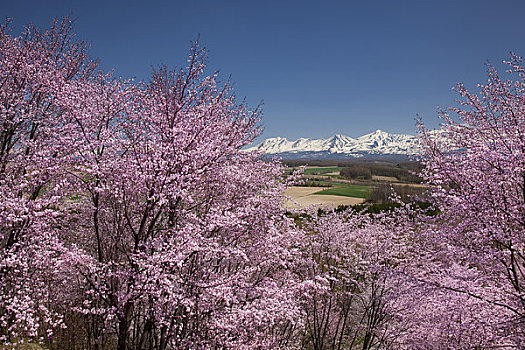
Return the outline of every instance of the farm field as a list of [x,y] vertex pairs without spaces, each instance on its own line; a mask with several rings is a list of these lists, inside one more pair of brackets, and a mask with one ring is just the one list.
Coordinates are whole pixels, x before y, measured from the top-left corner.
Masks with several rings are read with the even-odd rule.
[[315,194],[320,195],[330,195],[361,198],[366,198],[368,193],[370,189],[370,186],[365,186],[348,184],[334,183],[333,187],[316,192]]
[[[290,200],[285,203],[286,207],[291,209],[305,207],[314,205],[333,208],[342,205],[351,205],[360,204],[364,202],[371,187],[347,183],[335,182],[331,181],[331,177],[339,176],[339,171],[343,168],[339,167],[330,166],[326,167],[315,167],[305,168],[304,173],[306,179],[320,179],[324,181],[316,181],[316,186],[293,186],[285,191],[285,195],[289,196]],[[291,172],[295,168],[288,168],[285,170]]]
[[[302,186],[297,186],[287,192],[291,199],[296,202],[293,206],[301,206],[318,205],[335,207],[339,205],[352,205],[366,202],[371,203],[382,203],[388,200],[392,186],[404,197],[424,191],[429,186],[414,182],[415,178],[410,176],[409,169],[417,168],[417,165],[402,165],[390,163],[375,164],[363,162],[349,165],[350,168],[355,166],[362,170],[369,170],[368,178],[358,176],[354,178],[340,175],[341,169],[349,169],[344,167],[329,164],[321,166],[305,166],[303,176],[306,181]],[[298,166],[290,166],[285,170],[289,173],[298,168]],[[369,174],[373,170],[376,174]]]
[[324,194],[319,194],[327,190],[331,190],[334,188],[322,187],[312,187],[292,186],[285,191],[285,194],[291,199],[285,202],[285,207],[291,209],[295,209],[314,205],[332,208],[342,205],[352,205],[364,203],[364,198],[360,197],[353,197],[344,195]]

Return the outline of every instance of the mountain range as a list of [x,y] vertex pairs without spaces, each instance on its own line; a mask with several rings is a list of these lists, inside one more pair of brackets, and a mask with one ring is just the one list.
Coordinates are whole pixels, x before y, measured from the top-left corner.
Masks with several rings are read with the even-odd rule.
[[377,129],[376,131],[357,138],[353,138],[343,135],[337,135],[324,139],[318,139],[300,138],[294,141],[290,141],[283,137],[269,138],[259,144],[245,150],[262,152],[266,156],[271,157],[276,155],[284,159],[323,159],[346,158],[365,158],[388,157],[406,157],[409,155],[417,153],[418,140],[416,136],[404,134],[391,134]]

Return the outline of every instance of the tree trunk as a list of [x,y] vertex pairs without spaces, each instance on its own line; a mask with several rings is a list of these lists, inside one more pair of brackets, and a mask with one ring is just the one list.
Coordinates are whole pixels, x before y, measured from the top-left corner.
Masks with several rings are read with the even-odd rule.
[[123,317],[119,317],[118,334],[118,341],[117,350],[127,350],[128,348],[127,344],[130,322],[132,311],[132,304],[129,302],[127,302],[124,307]]

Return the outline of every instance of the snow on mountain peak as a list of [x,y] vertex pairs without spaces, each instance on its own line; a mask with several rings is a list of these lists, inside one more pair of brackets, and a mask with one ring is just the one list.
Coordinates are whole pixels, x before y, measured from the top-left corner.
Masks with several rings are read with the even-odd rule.
[[391,134],[378,129],[371,133],[362,136],[355,139],[345,135],[337,134],[331,137],[324,139],[315,139],[301,138],[294,141],[290,141],[285,138],[279,137],[267,139],[259,145],[250,148],[246,151],[257,151],[268,154],[306,154],[321,153],[330,155],[339,154],[343,156],[358,157],[368,154],[373,155],[407,155],[415,153],[417,145],[417,139],[415,136],[402,134]]

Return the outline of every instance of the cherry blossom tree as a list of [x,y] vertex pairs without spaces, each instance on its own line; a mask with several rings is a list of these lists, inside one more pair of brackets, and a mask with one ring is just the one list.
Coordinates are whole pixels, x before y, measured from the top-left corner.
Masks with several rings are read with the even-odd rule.
[[[68,19],[43,34],[31,27],[27,39],[13,38],[5,27],[2,32],[2,165],[1,190],[2,266],[1,321],[4,342],[35,338],[54,348],[84,347],[93,349],[262,348],[293,347],[289,337],[301,327],[302,313],[295,299],[297,283],[287,266],[294,256],[289,243],[294,229],[293,222],[284,215],[282,167],[276,162],[263,162],[257,154],[240,151],[258,135],[260,110],[236,102],[229,82],[218,84],[217,75],[205,76],[206,51],[194,43],[186,67],[172,72],[164,66],[153,72],[150,83],[137,83],[114,78],[109,74],[94,71],[81,44],[74,41]],[[60,43],[62,52],[54,51]]]
[[51,237],[51,229],[39,217],[53,218],[53,206],[57,204],[57,199],[44,188],[51,186],[58,172],[54,142],[59,116],[62,112],[56,102],[54,86],[89,76],[97,64],[87,58],[85,44],[74,39],[71,22],[68,18],[53,21],[49,30],[41,31],[32,25],[27,26],[20,37],[11,36],[12,27],[9,21],[0,28],[0,221],[0,339],[6,341],[6,337],[37,336],[38,329],[47,326],[53,327],[60,323],[60,318],[49,309],[49,304],[41,301],[51,298],[45,287],[47,263],[43,249]]
[[423,162],[426,166],[423,175],[433,187],[432,200],[442,211],[436,220],[426,223],[419,236],[420,264],[412,274],[434,290],[424,298],[437,312],[422,323],[428,330],[432,323],[435,330],[426,334],[438,334],[431,341],[437,342],[441,339],[441,344],[452,343],[446,334],[456,339],[458,348],[502,346],[520,348],[524,346],[525,279],[524,233],[525,225],[525,72],[521,58],[513,54],[507,63],[508,73],[515,79],[503,80],[493,66],[488,67],[488,83],[479,86],[479,94],[472,93],[460,84],[456,87],[461,97],[459,107],[440,113],[444,123],[439,132],[432,132],[421,126],[421,141],[424,152]]
[[302,263],[297,270],[302,278],[301,298],[305,316],[305,337],[302,341],[306,348],[319,349],[366,349],[391,348],[396,341],[397,333],[393,326],[396,322],[394,319],[398,306],[396,302],[398,285],[396,275],[391,272],[401,264],[406,264],[407,253],[406,230],[410,228],[404,215],[383,214],[375,215],[350,210],[342,213],[333,212],[317,214],[311,213],[311,218],[303,223],[304,235],[301,239]]
[[[82,278],[77,286],[78,299],[70,307],[91,317],[98,334],[111,334],[108,328],[116,327],[117,349],[149,347],[153,349],[250,346],[277,347],[268,332],[294,321],[297,311],[290,297],[292,280],[282,278],[282,261],[287,258],[286,237],[290,225],[281,208],[283,186],[279,182],[281,167],[258,160],[258,154],[239,152],[240,148],[251,141],[257,132],[258,111],[251,112],[243,105],[236,105],[228,84],[218,88],[215,76],[201,78],[206,52],[194,45],[186,69],[175,72],[162,68],[154,73],[151,83],[144,87],[126,86],[103,78],[91,88],[82,85],[78,91],[65,90],[65,95],[74,98],[78,105],[64,97],[65,106],[73,106],[71,112],[63,114],[69,127],[64,145],[70,152],[67,196],[81,198],[68,204],[71,215],[63,242],[70,240],[72,232],[74,240],[67,243],[69,256],[63,271],[75,270]],[[73,136],[76,140],[72,145],[69,139]]]

